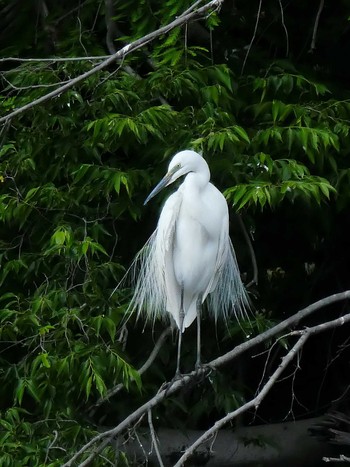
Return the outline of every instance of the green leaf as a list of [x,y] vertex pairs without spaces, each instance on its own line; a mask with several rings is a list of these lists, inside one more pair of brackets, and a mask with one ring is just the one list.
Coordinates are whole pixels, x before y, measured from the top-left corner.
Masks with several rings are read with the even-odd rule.
[[92,382],[93,377],[94,376],[90,375],[87,380],[85,388],[86,400],[88,400],[91,392]]
[[51,364],[47,353],[44,353],[40,354],[40,356],[42,363],[45,368],[51,368]]
[[97,389],[101,397],[105,395],[107,393],[107,389],[105,384],[103,380],[100,375],[96,372],[94,374],[94,378],[96,386]]

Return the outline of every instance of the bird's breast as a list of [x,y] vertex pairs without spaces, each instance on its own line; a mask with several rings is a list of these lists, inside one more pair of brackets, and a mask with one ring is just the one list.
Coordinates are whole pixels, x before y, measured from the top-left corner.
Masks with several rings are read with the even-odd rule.
[[176,221],[174,234],[173,253],[173,260],[175,276],[179,285],[183,284],[186,289],[198,293],[203,292],[207,287],[210,282],[215,271],[215,267],[218,252],[222,221],[221,217],[216,210],[204,205],[193,200],[188,204],[184,198]]

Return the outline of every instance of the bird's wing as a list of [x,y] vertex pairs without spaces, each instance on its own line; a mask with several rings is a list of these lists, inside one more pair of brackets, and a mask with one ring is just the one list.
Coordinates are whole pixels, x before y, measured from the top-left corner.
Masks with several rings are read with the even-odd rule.
[[168,279],[171,278],[171,256],[175,226],[175,220],[178,209],[179,200],[175,194],[168,198],[162,210],[158,223],[157,228],[140,251],[136,257],[131,268],[131,278],[135,288],[133,297],[128,308],[129,311],[135,311],[138,316],[144,315],[149,320],[153,321],[158,317],[163,318],[167,318],[168,300],[168,289],[172,289],[171,284],[174,282]]
[[218,244],[214,273],[203,296],[203,302],[207,295],[215,290],[216,287],[229,253],[229,245],[230,241],[228,233],[228,215],[225,215],[222,221],[222,225],[220,230],[220,234]]
[[179,316],[180,304],[180,297],[181,295],[180,288],[175,276],[173,255],[176,224],[182,201],[182,194],[179,192],[174,192],[167,200],[163,208],[158,222],[156,244],[157,248],[156,253],[156,261],[160,270],[164,273],[162,278],[164,294],[166,301],[166,309],[173,317],[180,328]]
[[238,265],[234,249],[228,233],[228,216],[223,222],[218,248],[218,253],[215,268],[215,272],[205,294],[209,294],[209,308],[216,321],[220,317],[226,319],[229,314],[233,313],[238,317],[246,316],[247,311],[250,307],[249,299],[243,283],[242,282]]
[[164,262],[166,258],[167,253],[173,250],[175,228],[176,224],[176,220],[180,209],[181,203],[181,195],[177,192],[169,197],[166,202],[161,212],[157,227],[156,233],[157,251],[158,258],[159,264],[163,267],[160,269],[164,270],[165,266]]

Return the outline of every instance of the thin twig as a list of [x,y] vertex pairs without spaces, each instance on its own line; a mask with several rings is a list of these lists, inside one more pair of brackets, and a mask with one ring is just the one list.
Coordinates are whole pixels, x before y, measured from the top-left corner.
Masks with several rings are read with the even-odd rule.
[[256,410],[269,391],[276,382],[281,374],[301,349],[305,343],[309,335],[304,333],[297,342],[282,360],[281,363],[256,397],[234,411],[229,413],[224,417],[216,422],[211,428],[206,431],[189,447],[188,447],[184,453],[174,466],[175,467],[181,467],[187,459],[193,454],[198,447],[211,437],[215,435],[217,431],[234,418],[250,409],[254,409]]
[[241,71],[241,75],[243,74],[248,57],[254,41],[256,36],[258,26],[260,18],[262,4],[262,0],[260,0],[256,19],[255,26],[252,38],[248,47],[244,60]]
[[[183,387],[190,383],[194,378],[205,374],[205,368],[200,369],[182,377],[174,382],[168,387],[161,390],[148,401],[123,420],[119,425],[111,429],[97,435],[88,442],[67,461],[62,467],[70,467],[80,456],[82,454],[97,443],[102,441],[99,447],[95,449],[92,455],[94,457],[103,450],[105,446],[109,444],[112,438],[136,421],[150,409],[151,409],[160,403],[166,398],[175,393]],[[83,467],[88,464],[81,463],[79,467]]]
[[310,48],[310,52],[312,52],[315,50],[316,46],[316,38],[319,24],[320,16],[324,7],[324,0],[320,0],[319,6],[318,9],[315,20],[313,31],[311,44]]
[[179,467],[183,465],[186,460],[190,458],[198,447],[218,432],[218,430],[231,421],[239,415],[251,409],[257,409],[270,390],[290,363],[299,353],[310,336],[317,334],[326,330],[341,326],[350,321],[350,313],[340,318],[308,328],[304,330],[291,332],[291,335],[296,335],[300,336],[297,342],[282,359],[281,363],[258,394],[251,400],[234,411],[227,414],[226,416],[215,422],[213,426],[205,432],[189,447],[186,450],[174,467]]
[[78,11],[89,1],[87,0],[86,0],[82,2],[79,2],[79,5],[63,15],[55,21],[55,25],[59,24],[59,23],[74,12],[78,10]]
[[[226,364],[245,352],[273,337],[281,332],[298,324],[300,320],[308,316],[317,310],[324,307],[350,298],[350,290],[329,296],[310,305],[272,328],[257,336],[239,345],[229,352],[213,360],[206,365],[174,381],[168,387],[161,389],[158,393],[123,420],[119,425],[95,436],[70,458],[62,467],[69,467],[84,453],[90,448],[100,442],[102,443],[92,451],[91,455],[79,466],[84,467],[110,443],[111,439],[123,431],[151,409],[162,402],[166,398],[170,396],[186,386],[195,380],[201,379],[209,369],[216,369]],[[350,321],[350,314],[336,320],[339,326],[344,323]],[[327,329],[326,324],[318,326],[324,326],[324,330]]]
[[250,253],[253,270],[253,277],[251,281],[245,286],[248,288],[254,284],[258,285],[258,270],[256,258],[253,246],[249,235],[242,219],[240,215],[237,215],[238,221],[239,223],[245,239],[248,246],[249,252]]
[[23,86],[19,87],[14,85],[5,77],[3,73],[0,72],[1,77],[11,88],[12,89],[16,91],[21,91],[31,89],[44,88],[48,88],[56,86],[61,86],[66,83],[70,81],[70,80],[47,84],[42,84]]
[[288,31],[286,27],[284,17],[284,13],[283,6],[281,0],[278,0],[280,8],[281,14],[281,20],[282,26],[284,30],[286,38],[286,57],[288,57],[289,53],[289,38]]
[[27,63],[25,62],[34,63],[47,62],[54,63],[59,62],[82,61],[98,61],[105,60],[111,57],[111,55],[103,55],[99,56],[95,56],[73,57],[63,57],[41,58],[26,58],[10,57],[6,57],[0,58],[0,63],[4,62],[11,61],[22,63]]
[[164,464],[158,447],[159,443],[153,424],[152,415],[152,411],[148,409],[148,422],[150,430],[152,442],[152,445],[154,448],[158,461],[160,467],[164,467]]
[[[160,336],[155,344],[153,349],[148,358],[145,362],[137,371],[140,376],[149,368],[155,359],[159,352],[164,342],[170,334],[172,330],[171,326],[170,326],[164,330]],[[105,402],[115,395],[124,387],[124,383],[120,383],[109,391],[104,397],[99,399],[90,409],[94,409],[100,406]],[[132,382],[136,379],[131,375],[129,382]]]
[[166,34],[175,28],[195,19],[201,17],[211,9],[220,7],[224,0],[211,0],[210,2],[194,11],[176,18],[168,24],[128,44],[107,59],[90,70],[78,76],[59,88],[19,108],[0,118],[0,123],[5,122],[10,118],[16,116],[65,92],[77,84],[83,81],[92,75],[102,70],[110,65],[117,60],[121,59],[132,52],[143,47],[150,42],[164,34]]
[[243,353],[249,348],[261,344],[284,331],[286,329],[295,327],[299,322],[309,316],[317,310],[338,302],[350,299],[350,290],[331,295],[311,304],[298,312],[294,315],[279,323],[276,326],[237,346],[232,350],[210,362],[210,367],[217,368],[224,365]]
[[53,440],[50,442],[47,448],[45,458],[44,464],[46,465],[47,462],[49,457],[49,453],[50,449],[52,449],[56,443],[58,437],[58,433],[55,429],[53,432],[54,436]]
[[202,3],[203,0],[198,0],[193,4],[188,8],[188,9],[183,12],[180,16],[181,17],[188,14],[194,10],[200,3]]

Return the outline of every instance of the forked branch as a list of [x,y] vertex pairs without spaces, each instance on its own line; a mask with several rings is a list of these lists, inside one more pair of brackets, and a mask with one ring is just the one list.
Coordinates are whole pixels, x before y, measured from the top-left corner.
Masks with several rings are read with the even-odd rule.
[[[118,426],[99,434],[93,438],[87,443],[66,462],[63,467],[72,466],[77,459],[91,448],[93,449],[88,458],[81,463],[80,467],[86,466],[110,443],[111,439],[118,435],[158,404],[181,389],[199,379],[204,379],[206,373],[212,369],[216,369],[233,360],[245,352],[274,337],[287,329],[293,329],[300,321],[314,312],[324,307],[350,298],[350,290],[344,292],[332,295],[320,300],[301,310],[294,315],[270,329],[243,343],[236,347],[231,351],[213,360],[203,367],[184,376],[166,387],[162,387],[157,394],[122,421]],[[350,313],[340,318],[304,330],[292,331],[291,335],[299,336],[298,341],[283,359],[280,365],[270,378],[269,380],[254,399],[235,411],[233,417],[232,413],[226,416],[232,418],[247,410],[252,407],[257,407],[283,371],[311,335],[340,326],[346,323],[350,322]],[[217,422],[220,426],[228,421],[225,416],[225,418]],[[190,447],[192,453],[197,447],[196,441],[194,448]],[[214,425],[216,432],[219,427]],[[188,454],[186,458],[192,455]]]
[[187,459],[191,457],[199,446],[217,433],[217,431],[229,422],[243,413],[251,409],[257,409],[270,390],[277,382],[282,373],[301,350],[309,337],[324,331],[338,327],[350,322],[350,314],[343,316],[343,317],[302,330],[292,332],[288,335],[296,335],[300,336],[296,343],[282,359],[280,364],[256,396],[256,397],[234,411],[227,414],[226,416],[215,422],[213,426],[205,432],[189,447],[186,450],[174,467],[181,467]]

